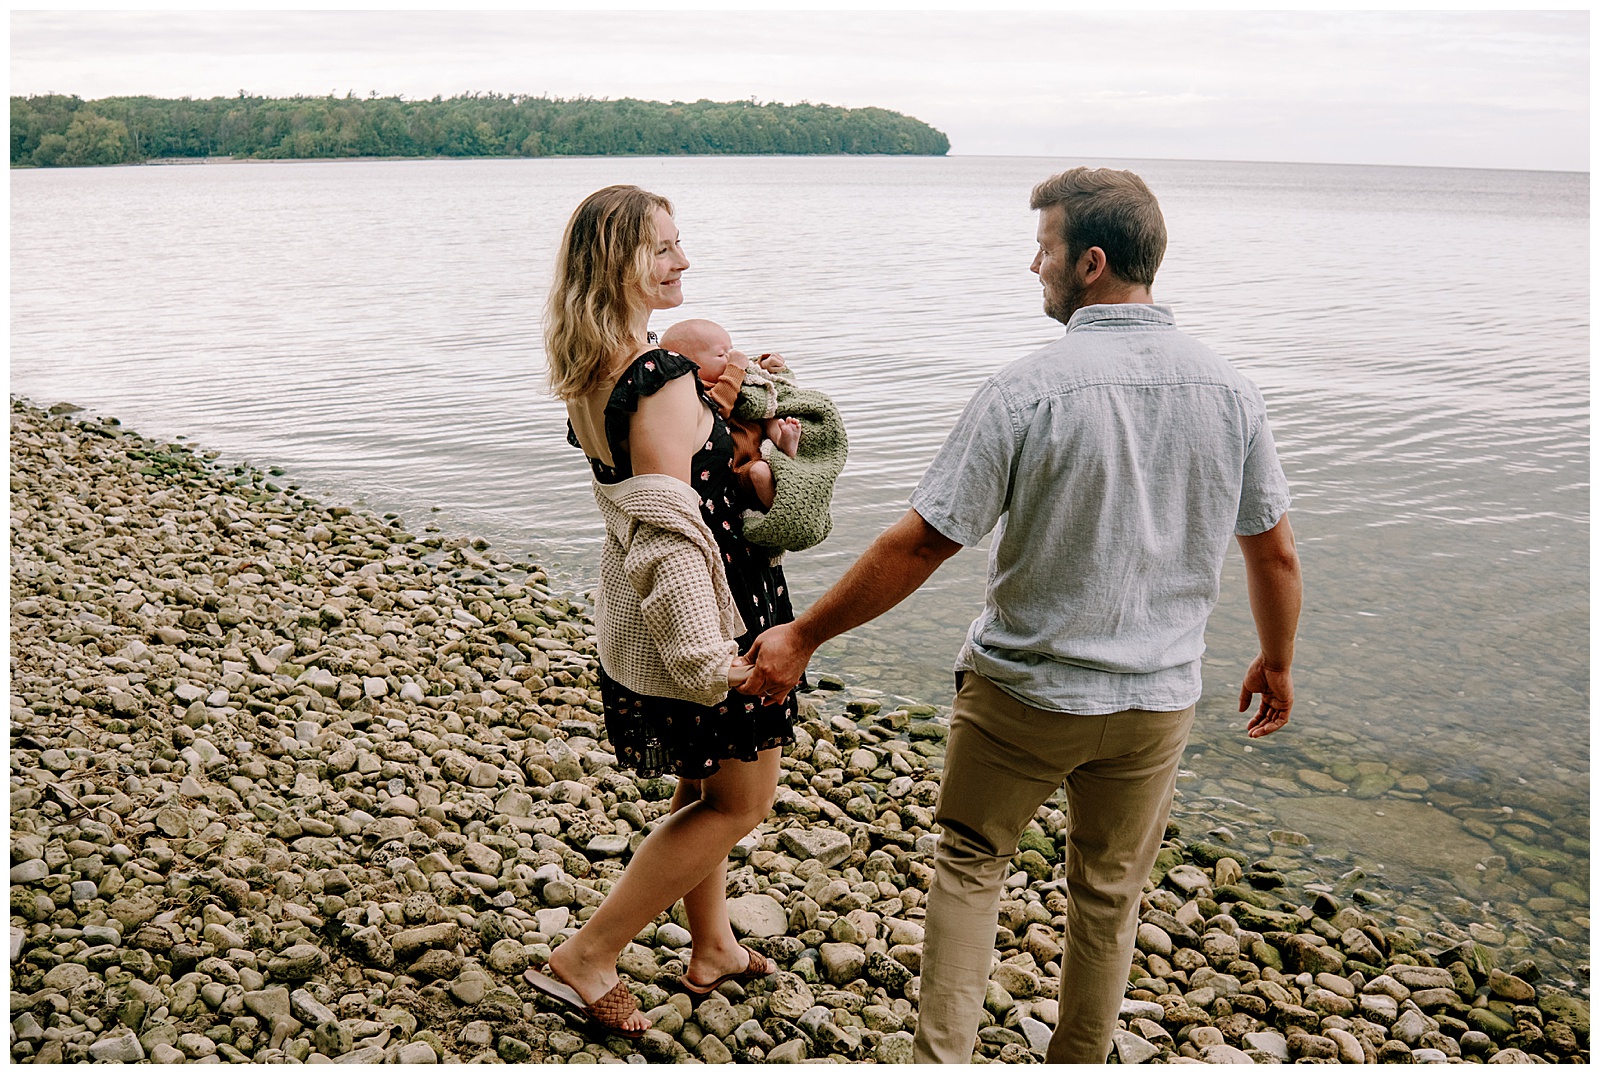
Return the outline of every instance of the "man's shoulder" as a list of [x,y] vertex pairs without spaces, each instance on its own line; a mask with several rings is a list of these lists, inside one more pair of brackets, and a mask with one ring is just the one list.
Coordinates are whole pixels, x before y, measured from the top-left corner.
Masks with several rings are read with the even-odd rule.
[[1205,381],[1254,395],[1255,385],[1206,343],[1174,325],[1156,326],[1149,331],[1122,331],[1111,333],[1070,331],[998,370],[987,383],[1014,405],[1083,388],[1112,384],[1154,384]]

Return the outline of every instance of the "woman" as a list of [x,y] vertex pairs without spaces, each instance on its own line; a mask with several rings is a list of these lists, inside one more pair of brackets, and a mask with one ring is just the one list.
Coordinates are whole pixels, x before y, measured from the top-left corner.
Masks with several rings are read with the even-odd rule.
[[632,186],[611,186],[586,198],[567,223],[546,312],[546,346],[552,392],[568,404],[570,442],[585,452],[594,473],[596,499],[608,527],[596,611],[601,686],[608,735],[621,761],[645,777],[669,771],[680,777],[669,815],[643,843],[596,913],[552,953],[547,974],[529,970],[528,981],[610,1031],[637,1038],[650,1026],[615,970],[620,951],[656,916],[682,898],[693,940],[684,988],[703,995],[729,979],[751,979],[773,972],[769,961],[737,943],[726,915],[726,863],[729,850],[768,814],[775,794],[781,747],[794,739],[795,700],[770,705],[728,690],[749,672],[736,658],[764,628],[793,619],[781,569],[742,537],[728,429],[705,396],[692,361],[656,346],[647,326],[652,311],[682,304],[681,275],[688,267],[668,200]]

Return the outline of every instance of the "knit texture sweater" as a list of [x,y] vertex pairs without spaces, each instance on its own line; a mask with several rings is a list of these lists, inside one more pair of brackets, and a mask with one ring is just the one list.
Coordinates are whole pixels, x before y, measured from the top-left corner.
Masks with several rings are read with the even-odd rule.
[[719,704],[728,694],[727,673],[739,650],[736,640],[746,629],[732,597],[714,537],[701,515],[698,496],[690,485],[668,475],[646,474],[611,484],[594,483],[594,493],[607,530],[601,561],[601,583],[596,604],[597,644],[600,663],[609,676],[636,693],[675,698],[707,706]]

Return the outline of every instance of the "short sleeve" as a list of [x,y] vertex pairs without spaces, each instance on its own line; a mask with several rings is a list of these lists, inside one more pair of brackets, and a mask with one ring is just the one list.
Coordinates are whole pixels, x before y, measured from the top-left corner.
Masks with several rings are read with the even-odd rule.
[[639,356],[619,379],[607,402],[608,415],[613,412],[630,414],[636,411],[639,399],[654,394],[669,382],[682,376],[696,374],[697,368],[691,360],[675,352],[658,348]]
[[911,505],[925,521],[945,537],[962,545],[974,545],[992,530],[1009,505],[1019,439],[1008,404],[993,381],[984,384],[973,396],[911,496]]
[[[659,348],[641,354],[621,376],[609,396],[605,411],[605,432],[611,450],[619,465],[615,472],[621,479],[631,475],[630,465],[625,460],[631,415],[636,412],[640,399],[654,394],[671,381],[685,375],[695,375],[697,368],[692,360],[674,352]],[[693,381],[703,397],[705,391],[696,376]]]
[[1250,444],[1244,463],[1239,507],[1236,520],[1235,533],[1240,536],[1250,536],[1266,532],[1274,527],[1288,509],[1291,499],[1287,481],[1279,460],[1269,422],[1263,413],[1257,430]]

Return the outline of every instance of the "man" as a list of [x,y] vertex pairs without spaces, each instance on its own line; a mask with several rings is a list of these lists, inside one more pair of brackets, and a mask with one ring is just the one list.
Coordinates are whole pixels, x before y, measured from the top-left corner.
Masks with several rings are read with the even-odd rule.
[[1001,886],[1025,824],[1065,780],[1068,824],[1060,1011],[1047,1062],[1101,1062],[1107,1057],[1132,957],[1141,887],[1153,868],[1200,686],[1204,625],[1217,599],[1228,536],[1241,546],[1261,649],[1242,680],[1240,712],[1257,693],[1263,701],[1246,728],[1251,738],[1270,734],[1287,723],[1294,699],[1290,670],[1302,589],[1287,509],[1289,495],[1258,390],[1215,354],[1177,330],[1170,309],[1153,304],[1150,289],[1167,241],[1158,203],[1140,178],[1128,172],[1075,168],[1039,184],[1030,203],[1040,214],[1035,262],[1047,315],[1067,325],[1064,337],[997,373],[977,391],[912,496],[912,509],[880,537],[834,587],[795,621],[760,635],[750,652],[756,666],[744,691],[766,696],[786,695],[821,642],[879,615],[915,590],[950,555],[995,529],[985,606],[957,656],[957,689],[936,817],[942,828],[927,911],[915,1060],[922,1062],[969,1062],[991,967]]

